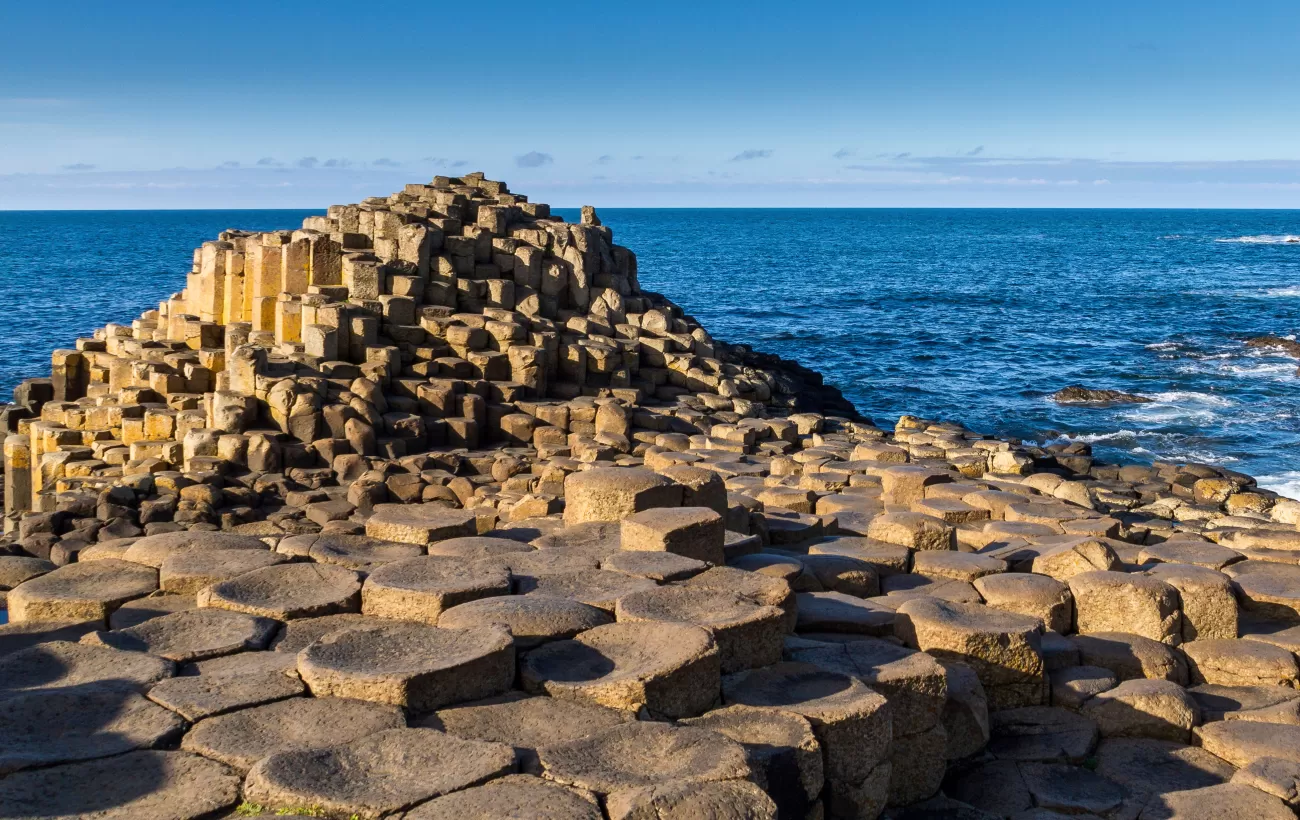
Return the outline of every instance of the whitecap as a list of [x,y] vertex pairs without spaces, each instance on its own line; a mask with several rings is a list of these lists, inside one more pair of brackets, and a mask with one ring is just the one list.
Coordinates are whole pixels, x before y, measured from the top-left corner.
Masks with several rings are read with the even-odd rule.
[[1087,434],[1062,434],[1049,443],[1087,443],[1091,444],[1130,440],[1136,440],[1140,434],[1136,431],[1124,429],[1111,432]]
[[1182,346],[1176,342],[1160,342],[1146,345],[1145,344],[1144,349],[1157,351],[1176,350]]
[[1300,235],[1252,235],[1230,238],[1219,238],[1214,242],[1223,243],[1256,244],[1295,244],[1300,245]]
[[1222,407],[1232,406],[1234,402],[1227,397],[1191,391],[1171,391],[1167,392],[1148,394],[1149,398],[1153,399],[1152,404],[1169,404],[1188,403]]
[[1291,470],[1276,474],[1257,476],[1257,482],[1260,487],[1277,493],[1290,499],[1300,499],[1300,471]]
[[1268,288],[1258,295],[1267,298],[1275,298],[1300,297],[1300,286],[1288,286],[1282,287]]

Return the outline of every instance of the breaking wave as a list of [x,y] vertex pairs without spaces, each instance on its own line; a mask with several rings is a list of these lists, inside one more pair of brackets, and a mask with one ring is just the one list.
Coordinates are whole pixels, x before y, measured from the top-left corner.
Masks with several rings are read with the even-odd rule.
[[1300,235],[1288,234],[1284,235],[1251,235],[1232,238],[1219,238],[1214,241],[1221,243],[1256,244],[1272,245],[1277,244],[1295,244],[1300,245]]

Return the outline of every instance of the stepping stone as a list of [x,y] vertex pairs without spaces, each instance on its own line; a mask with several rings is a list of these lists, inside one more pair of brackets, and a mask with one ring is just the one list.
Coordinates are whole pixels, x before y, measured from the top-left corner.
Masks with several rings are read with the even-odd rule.
[[267,543],[256,537],[218,532],[184,531],[147,536],[136,540],[123,555],[124,560],[158,569],[162,566],[167,557],[178,552],[190,550],[208,551],[238,549],[265,551],[269,549]]
[[694,589],[683,587],[659,587],[624,596],[616,604],[616,619],[620,622],[677,622],[694,624],[707,630],[717,643],[723,674],[776,663],[781,659],[785,628],[784,612],[775,607],[763,606],[739,595],[713,590]]
[[880,594],[880,584],[879,575],[874,565],[861,559],[837,555],[804,555],[799,559],[803,566],[813,575],[824,590],[842,593],[858,597],[868,597]]
[[532,649],[550,641],[569,639],[586,630],[613,622],[613,617],[606,611],[574,600],[543,595],[499,596],[481,599],[456,606],[443,612],[438,621],[438,627],[454,629],[465,629],[478,626],[497,625],[506,628],[513,637],[517,648],[523,650]]
[[627,595],[645,590],[658,588],[653,580],[595,569],[561,574],[551,574],[533,577],[525,576],[516,578],[516,593],[522,595],[534,594],[575,600],[613,613],[619,599]]
[[1059,581],[1067,582],[1076,575],[1087,572],[1098,571],[1117,571],[1123,565],[1114,550],[1104,539],[1092,538],[1073,538],[1054,546],[1033,559],[1032,573],[1049,576]]
[[1195,729],[1194,733],[1198,744],[1208,752],[1239,768],[1244,767],[1257,758],[1272,757],[1300,763],[1300,726],[1240,720],[1226,720],[1206,724]]
[[400,728],[377,732],[369,736],[325,748],[282,751],[258,761],[249,772],[243,789],[246,801],[279,809],[307,806],[327,812],[370,818],[382,817],[440,795],[466,788],[514,770],[514,754],[507,745],[463,739],[429,729]]
[[480,786],[470,788],[423,803],[404,814],[404,820],[493,820],[505,806],[513,809],[517,817],[533,820],[604,820],[604,816],[595,798],[588,793],[577,791],[530,775],[507,775]]
[[366,523],[366,535],[372,538],[415,545],[423,547],[432,542],[455,538],[475,536],[479,534],[476,514],[472,511],[449,509],[436,503],[411,505],[389,504],[376,505],[373,513]]
[[96,632],[83,638],[82,643],[141,653],[148,653],[180,663],[208,659],[247,650],[264,650],[280,628],[280,622],[243,613],[212,609],[196,609],[171,614],[152,619],[138,626],[121,630]]
[[504,554],[475,561],[478,565],[507,571],[517,581],[552,575],[566,575],[597,570],[603,555],[599,557],[588,554],[582,551],[573,551],[558,549],[541,549],[511,554]]
[[458,558],[465,561],[472,561],[510,554],[531,552],[535,549],[528,544],[502,537],[487,537],[471,536],[443,540],[430,544],[427,550],[428,554]]
[[1226,686],[1210,684],[1202,684],[1188,688],[1188,692],[1198,703],[1203,723],[1228,719],[1237,715],[1244,719],[1253,719],[1250,715],[1255,712],[1265,713],[1300,698],[1300,691],[1281,686]]
[[729,567],[715,567],[682,582],[683,586],[695,588],[713,589],[736,593],[763,605],[776,606],[786,613],[788,631],[793,631],[797,616],[796,597],[789,584],[782,580]]
[[895,610],[880,599],[864,599],[836,592],[812,592],[797,594],[797,631],[802,632],[830,632],[877,636],[893,635],[896,616]]
[[8,619],[13,623],[48,621],[66,621],[75,622],[96,621],[106,626],[109,615],[118,607],[129,600],[146,596],[157,589],[157,572],[151,568],[123,561],[107,559],[83,564],[69,564],[22,583],[7,594]]
[[1089,699],[1118,685],[1118,680],[1113,673],[1104,668],[1091,666],[1072,666],[1050,672],[1051,696],[1051,705],[1077,710]]
[[1248,560],[1227,567],[1223,570],[1232,580],[1238,593],[1242,608],[1261,618],[1293,624],[1300,623],[1300,567],[1264,561]]
[[48,820],[87,820],[91,818],[130,820],[196,820],[237,804],[240,793],[240,777],[220,763],[187,752],[142,750],[103,759],[75,763],[13,774],[0,781],[0,804],[8,818],[44,818]]
[[942,721],[947,739],[947,758],[951,761],[967,757],[983,749],[989,740],[990,728],[986,695],[975,671],[965,664],[954,662],[941,662],[947,675],[948,698],[942,713]]
[[987,751],[999,759],[1026,762],[1068,762],[1077,764],[1084,761],[1096,745],[1099,733],[1095,722],[1085,716],[1057,707],[1035,706],[1004,710],[990,713],[991,737]]
[[1252,787],[1234,783],[1159,795],[1142,811],[1141,820],[1293,820],[1295,814],[1275,797]]
[[1242,553],[1212,543],[1187,541],[1167,541],[1157,544],[1145,546],[1138,555],[1138,564],[1163,563],[1171,563],[1191,565],[1218,570],[1243,559]]
[[26,581],[54,570],[57,566],[48,560],[29,556],[7,555],[0,555],[0,591],[9,590]]
[[722,517],[714,510],[704,507],[678,507],[646,510],[623,518],[621,524],[621,549],[629,551],[665,552],[716,565],[725,563],[724,549],[725,531]]
[[180,715],[192,723],[221,714],[286,699],[304,694],[307,690],[300,680],[278,671],[263,671],[240,674],[183,676],[167,679],[153,686],[146,695],[150,700]]
[[808,571],[803,561],[804,556],[796,557],[770,552],[760,552],[742,556],[729,561],[727,566],[749,572],[762,574],[781,579],[793,585]]
[[757,785],[772,798],[783,816],[804,816],[821,793],[824,783],[824,767],[821,749],[807,720],[795,714],[745,706],[731,706],[712,711],[700,717],[684,720],[681,724],[719,733],[741,744]]
[[180,737],[185,725],[181,718],[134,693],[119,688],[97,686],[73,689],[38,690],[0,700],[0,774],[31,768],[112,756],[142,748],[151,748],[171,742]]
[[539,748],[537,752],[547,780],[605,795],[627,789],[647,787],[678,781],[690,784],[747,778],[751,773],[742,745],[720,734],[692,727],[675,727],[665,723],[636,721],[614,727],[588,737]]
[[705,629],[687,624],[651,622],[631,622],[598,626],[570,640],[551,642],[524,655],[519,672],[525,691],[589,703],[630,712],[646,711],[651,717],[675,719],[700,715],[716,702],[720,686],[720,655],[712,636]]
[[116,609],[109,617],[108,625],[110,630],[120,630],[137,626],[148,620],[177,612],[191,610],[197,607],[195,595],[178,595],[154,593],[148,596],[128,601]]
[[1233,775],[1233,767],[1217,757],[1200,748],[1162,740],[1127,738],[1109,738],[1101,741],[1095,754],[1098,774],[1139,796],[1145,796],[1207,787],[1227,782]]
[[809,555],[840,555],[865,561],[876,568],[878,575],[904,573],[910,571],[911,561],[911,551],[908,547],[858,537],[832,536],[809,545],[808,551]]
[[393,561],[373,568],[362,587],[362,612],[366,615],[436,624],[445,610],[457,605],[482,598],[511,594],[511,574],[499,567],[469,564],[454,558],[439,556],[422,556]]
[[1263,758],[1253,762],[1233,775],[1231,783],[1256,788],[1281,800],[1293,811],[1300,806],[1300,763],[1273,758]]
[[1168,584],[1151,577],[1120,572],[1098,571],[1081,573],[1070,578],[1069,585],[1075,604],[1077,630],[1081,634],[1117,631],[1124,631],[1176,646],[1181,640],[1181,615],[1177,590]]
[[648,552],[624,551],[607,556],[601,560],[600,569],[648,579],[660,583],[683,581],[708,569],[709,565],[701,561],[667,552]]
[[1024,573],[1008,572],[990,575],[976,579],[972,583],[988,607],[1008,612],[1012,612],[1037,618],[1046,630],[1062,633],[1070,631],[1073,618],[1073,602],[1068,586],[1047,576]]
[[962,604],[981,604],[981,598],[971,583],[938,577],[932,578],[920,575],[909,574],[888,576],[882,583],[882,591],[886,593],[887,598],[881,602],[896,608],[911,599],[929,597]]
[[598,560],[621,551],[621,521],[594,521],[562,527],[535,539],[530,544],[539,550],[558,550],[576,554],[581,554]]
[[1089,511],[1070,505],[1031,501],[1024,501],[1010,504],[1002,511],[1006,522],[1016,522],[1035,523],[1050,527],[1059,532],[1064,532],[1062,524],[1067,521],[1089,517]]
[[321,534],[313,543],[308,553],[311,560],[324,564],[332,564],[359,571],[371,571],[388,563],[425,555],[425,548],[414,544],[383,540],[365,535]]
[[1080,713],[1096,722],[1102,737],[1141,737],[1182,742],[1190,740],[1191,730],[1199,721],[1199,709],[1195,700],[1179,685],[1165,680],[1129,680],[1095,696],[1082,706]]
[[898,610],[895,632],[908,646],[928,653],[941,660],[954,660],[968,664],[977,673],[993,710],[1041,704],[1045,696],[1045,671],[1041,649],[1042,628],[1036,618],[1000,611],[977,605],[953,603],[932,598],[919,598],[904,603]]
[[38,622],[0,624],[0,659],[27,648],[54,641],[78,642],[81,637],[102,627],[102,623],[94,622]]
[[165,659],[98,646],[92,646],[62,641],[54,641],[33,646],[10,654],[0,659],[0,698],[31,692],[69,690],[95,684],[128,690],[144,688],[174,673],[174,665]]
[[1182,655],[1164,643],[1126,632],[1103,632],[1089,635],[1071,636],[1069,640],[1078,650],[1081,664],[1109,669],[1121,680],[1139,679],[1143,678],[1168,680],[1183,686],[1189,681],[1186,663]]
[[1119,807],[1125,798],[1124,792],[1116,785],[1084,768],[1060,763],[1025,763],[1020,766],[1021,775],[1036,806],[1043,809],[1056,810],[1066,814],[1079,814],[1087,812],[1103,815]]
[[436,729],[464,738],[505,744],[512,747],[523,771],[537,773],[541,772],[536,753],[537,748],[584,738],[626,722],[631,718],[627,713],[589,704],[512,692],[442,710],[417,722],[418,726]]
[[931,656],[879,639],[868,638],[830,645],[795,638],[787,642],[786,660],[813,664],[828,670],[856,677],[889,699],[896,727],[905,727],[904,733],[911,734],[925,731],[939,723],[948,698],[947,673],[942,665]]
[[199,606],[224,609],[281,620],[312,617],[359,610],[361,583],[357,573],[340,567],[310,563],[291,563],[263,568],[204,588],[197,595]]
[[291,653],[295,654],[325,635],[329,633],[356,626],[381,625],[388,623],[384,620],[355,613],[343,613],[312,618],[295,619],[286,623],[270,644],[270,648],[276,652]]
[[402,712],[395,707],[369,702],[337,698],[316,697],[312,698],[293,698],[201,720],[183,737],[181,748],[222,762],[244,773],[260,759],[279,752],[321,748],[362,738],[386,729],[405,728],[406,722]]
[[287,562],[287,557],[268,550],[235,549],[231,550],[184,550],[171,554],[165,559],[159,572],[160,589],[164,592],[191,597],[204,587],[240,576],[251,571]]
[[222,676],[226,677],[254,675],[271,672],[298,679],[296,654],[284,652],[245,652],[187,664],[181,670],[179,676]]
[[956,538],[953,526],[938,518],[920,513],[906,512],[883,513],[872,518],[867,535],[871,539],[910,548],[917,551],[934,550],[943,551],[956,549]]
[[1035,817],[1026,813],[1034,804],[1017,762],[1002,760],[989,761],[958,767],[949,772],[943,784],[945,794],[975,808],[964,815],[941,811],[921,816],[936,818],[958,817],[964,820],[987,820],[994,817]]
[[978,554],[948,551],[921,551],[914,554],[912,572],[920,575],[957,580],[966,582],[1008,571],[1006,562],[996,558]]
[[723,695],[725,704],[772,709],[797,714],[808,720],[824,752],[826,779],[858,784],[865,780],[876,766],[888,757],[892,735],[891,716],[884,697],[869,688],[857,678],[825,670],[810,664],[786,662],[729,676],[724,682]]
[[755,784],[742,780],[702,783],[676,782],[654,786],[622,790],[609,795],[606,801],[607,810],[611,820],[692,820],[703,817],[716,817],[724,810],[729,816],[751,820],[775,820],[778,816],[776,803]]
[[298,657],[298,674],[316,697],[329,695],[391,704],[424,713],[453,703],[479,699],[510,689],[515,673],[515,652],[511,637],[505,630],[493,626],[464,629],[443,629],[418,623],[397,622],[378,626],[361,626],[327,634],[301,651]]
[[1180,647],[1188,661],[1190,679],[1193,684],[1214,684],[1226,686],[1281,686],[1295,688],[1300,684],[1300,669],[1293,654],[1285,649],[1258,641],[1218,639],[1192,641]]
[[1238,604],[1230,579],[1216,570],[1186,564],[1160,563],[1148,570],[1146,574],[1171,585],[1178,590],[1182,615],[1181,639],[1185,642],[1201,639],[1236,638],[1238,631]]

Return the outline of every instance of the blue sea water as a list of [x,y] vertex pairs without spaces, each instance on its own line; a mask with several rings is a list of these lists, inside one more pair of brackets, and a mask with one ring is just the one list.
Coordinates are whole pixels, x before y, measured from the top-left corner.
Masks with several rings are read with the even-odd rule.
[[[977,430],[1039,442],[1090,441],[1100,456],[1122,462],[1165,458],[1218,464],[1261,477],[1266,486],[1300,496],[1300,362],[1273,350],[1248,349],[1241,340],[1263,334],[1293,335],[1300,322],[1300,211],[1122,210],[603,210],[599,213],[619,241],[638,252],[642,286],[663,292],[699,318],[717,338],[780,354],[820,370],[869,416],[887,424],[903,413],[958,420]],[[127,321],[183,285],[193,247],[225,228],[272,229],[296,227],[310,211],[161,211],[153,212],[0,212],[0,397],[22,377],[48,373],[48,352],[109,321]],[[1070,383],[1140,392],[1157,400],[1149,404],[1096,408],[1056,405],[1047,395]]]

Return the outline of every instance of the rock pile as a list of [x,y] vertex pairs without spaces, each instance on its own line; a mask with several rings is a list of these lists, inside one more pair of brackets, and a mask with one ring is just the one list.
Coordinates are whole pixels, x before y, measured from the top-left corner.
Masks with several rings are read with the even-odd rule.
[[0,578],[10,623],[0,627],[0,812],[6,817],[194,818],[299,813],[334,817],[529,818],[1220,817],[1290,817],[1300,802],[1300,504],[1258,488],[1248,476],[1197,464],[1109,465],[1094,461],[1086,445],[1031,448],[915,416],[877,428],[806,368],[719,342],[664,297],[639,289],[635,259],[588,208],[575,226],[478,174],[337,208],[285,233],[228,232],[198,250],[187,288],[129,326],[112,325],[53,357],[53,377],[25,382],[4,414],[6,531]]

